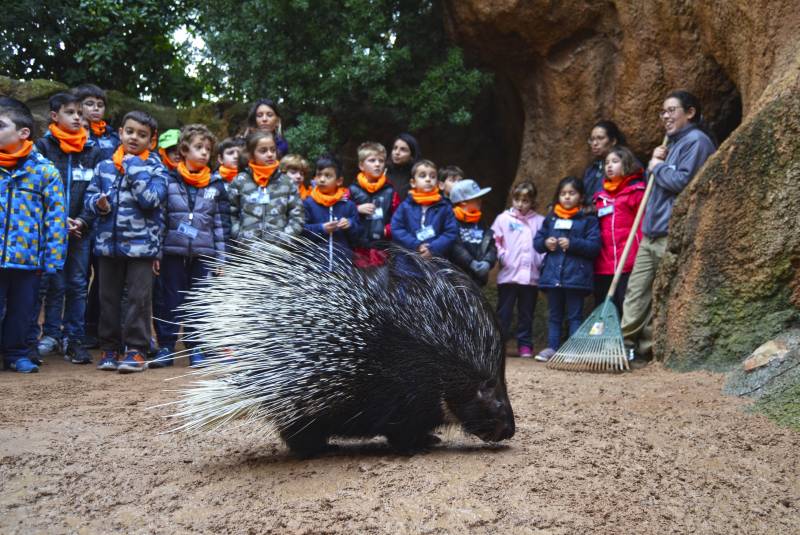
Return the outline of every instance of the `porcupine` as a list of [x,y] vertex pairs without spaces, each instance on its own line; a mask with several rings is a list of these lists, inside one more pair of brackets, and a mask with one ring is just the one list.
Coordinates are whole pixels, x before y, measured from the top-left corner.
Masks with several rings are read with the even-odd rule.
[[464,431],[487,441],[500,441],[514,436],[514,414],[506,391],[504,351],[496,320],[487,301],[470,279],[443,260],[425,260],[415,253],[394,250],[386,267],[327,271],[318,258],[325,256],[308,240],[294,237],[279,244],[253,242],[229,254],[221,276],[207,279],[188,295],[182,311],[195,327],[195,339],[207,355],[220,355],[195,373],[205,376],[183,391],[176,416],[184,420],[178,429],[199,430],[237,421],[254,432],[277,432],[293,453],[308,457],[328,449],[331,436],[368,438],[383,435],[394,449],[405,452],[422,450],[440,441],[432,432],[445,424],[459,424]]

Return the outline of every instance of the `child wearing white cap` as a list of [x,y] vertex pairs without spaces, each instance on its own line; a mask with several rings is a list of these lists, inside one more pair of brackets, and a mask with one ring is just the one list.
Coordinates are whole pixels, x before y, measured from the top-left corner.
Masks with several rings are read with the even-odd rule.
[[474,180],[466,179],[455,183],[450,192],[450,199],[454,206],[453,210],[459,227],[459,236],[450,253],[450,260],[464,271],[469,274],[478,285],[483,286],[488,282],[488,275],[497,260],[497,252],[493,232],[481,222],[482,197],[492,190],[489,188],[481,188]]

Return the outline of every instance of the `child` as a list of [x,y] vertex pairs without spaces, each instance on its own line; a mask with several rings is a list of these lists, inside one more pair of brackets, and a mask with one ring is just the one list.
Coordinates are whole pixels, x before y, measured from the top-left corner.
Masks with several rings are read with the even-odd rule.
[[[601,304],[605,299],[626,243],[632,229],[633,221],[644,194],[645,184],[642,169],[632,152],[624,146],[617,146],[610,149],[605,159],[605,177],[600,190],[595,194],[594,203],[599,221],[601,241],[601,249],[594,266],[594,286],[595,306]],[[612,299],[621,317],[623,310],[623,303],[628,280],[633,267],[641,237],[641,225],[636,231],[636,237],[622,271],[622,275]]]
[[290,236],[299,236],[303,229],[304,212],[302,202],[290,178],[278,170],[277,149],[273,134],[265,131],[256,131],[249,136],[246,142],[246,155],[249,162],[234,180],[229,190],[229,197],[231,205],[232,226],[231,235],[233,239],[241,241],[256,239],[265,239],[276,241],[278,233],[284,233]]
[[244,146],[244,141],[239,138],[226,138],[216,146],[216,150],[219,167],[215,172],[213,176],[218,177],[222,180],[227,193],[233,180],[239,172],[239,163],[242,150]]
[[120,143],[119,135],[103,120],[107,109],[107,99],[105,91],[93,84],[84,84],[77,87],[72,91],[80,100],[84,118],[89,124],[89,137],[100,147],[102,159],[110,159]]
[[498,299],[498,315],[504,342],[509,337],[515,302],[517,307],[517,344],[519,357],[532,358],[532,323],[537,298],[539,277],[544,255],[536,252],[533,247],[533,240],[545,218],[535,211],[537,191],[532,181],[522,181],[511,190],[512,207],[498,216],[493,223],[492,228],[498,252],[500,267],[497,277]]
[[[99,259],[100,299],[101,316],[98,328],[103,357],[97,367],[101,370],[117,370],[121,373],[142,372],[146,366],[144,355],[150,345],[151,311],[153,272],[158,273],[160,264],[162,225],[160,211],[166,200],[167,173],[158,156],[149,150],[156,137],[157,123],[147,112],[131,111],[123,119],[119,134],[122,142],[111,159],[105,160],[98,165],[85,199],[85,207],[97,216],[94,250]],[[126,309],[123,317],[122,294],[127,289]],[[125,347],[125,358],[119,361],[119,351]]]
[[497,261],[497,252],[495,244],[493,231],[480,222],[481,216],[482,196],[490,192],[491,188],[481,188],[474,180],[468,179],[457,182],[450,191],[450,200],[454,204],[453,211],[459,227],[459,237],[453,246],[450,256],[452,262],[468,274],[480,286],[485,286],[488,281],[489,272]]
[[357,245],[354,249],[354,263],[356,267],[382,266],[386,260],[386,241],[391,240],[391,223],[392,217],[400,203],[400,199],[393,186],[388,180],[385,173],[386,150],[383,145],[375,142],[365,142],[359,146],[357,152],[360,171],[355,181],[350,187],[350,196],[357,205],[361,227]]
[[[191,124],[183,127],[178,146],[181,159],[177,169],[178,177],[169,176],[167,184],[167,196],[164,210],[166,233],[163,242],[159,279],[161,284],[164,316],[155,320],[160,326],[159,341],[160,349],[148,367],[154,368],[171,365],[180,323],[177,310],[184,300],[184,293],[209,274],[208,262],[202,257],[214,257],[222,259],[225,249],[225,224],[228,219],[229,209],[223,180],[217,175],[212,177],[209,164],[216,139],[205,125]],[[196,347],[196,341],[190,339],[193,332],[191,323],[183,322],[184,344],[190,351],[190,366],[202,365],[205,357]]]
[[91,357],[83,345],[89,269],[90,238],[88,234],[95,216],[84,208],[84,194],[91,180],[96,166],[102,159],[100,147],[93,143],[87,143],[88,133],[81,125],[83,110],[80,99],[73,94],[59,93],[49,98],[50,118],[49,132],[35,143],[36,149],[58,169],[64,186],[68,211],[67,215],[68,245],[64,269],[43,277],[41,294],[45,301],[44,335],[39,344],[39,351],[43,354],[54,351],[63,340],[62,350],[65,358],[76,364],[91,363]]
[[342,187],[343,181],[340,162],[331,156],[323,156],[316,161],[315,185],[309,197],[303,201],[305,212],[304,234],[312,240],[325,246],[328,252],[325,264],[329,270],[333,271],[335,265],[345,260],[352,266],[352,247],[356,240],[359,232],[359,225],[357,209],[354,202],[345,198],[346,188]]
[[300,196],[301,200],[305,200],[311,193],[313,187],[307,186],[305,182],[310,169],[309,164],[302,156],[295,154],[288,154],[281,159],[280,164],[280,170],[290,178],[295,185]]
[[423,258],[430,259],[434,256],[445,258],[458,237],[459,232],[458,225],[449,202],[443,200],[438,188],[437,169],[434,163],[429,160],[421,159],[412,167],[410,183],[411,187],[408,197],[398,207],[391,220],[392,239],[405,248],[420,253]]
[[169,129],[162,133],[158,139],[158,153],[163,164],[167,170],[174,175],[180,162],[180,156],[178,148],[178,144],[180,137],[180,130],[176,129]]
[[0,307],[4,312],[0,342],[4,368],[23,373],[37,372],[39,367],[30,360],[26,339],[32,317],[38,316],[36,308],[40,270],[52,275],[63,268],[66,240],[64,188],[57,169],[34,148],[29,138],[35,124],[30,111],[20,103],[11,107],[4,102],[0,107],[0,221],[3,253],[0,259]]
[[463,180],[464,171],[457,166],[447,166],[440,169],[438,178],[439,182],[439,187],[443,195],[446,199],[450,199],[450,194],[453,187],[456,183]]
[[534,240],[534,247],[538,253],[546,253],[538,286],[546,290],[549,307],[548,347],[535,356],[536,361],[546,362],[555,354],[560,344],[562,323],[566,312],[570,336],[581,326],[584,296],[592,292],[592,264],[600,249],[600,238],[597,217],[583,208],[584,192],[583,181],[569,175],[559,182],[553,202],[554,208],[546,217]]

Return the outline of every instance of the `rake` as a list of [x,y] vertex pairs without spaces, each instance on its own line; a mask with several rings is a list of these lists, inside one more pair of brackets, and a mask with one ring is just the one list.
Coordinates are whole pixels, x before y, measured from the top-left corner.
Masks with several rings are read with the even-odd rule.
[[[620,321],[617,309],[612,300],[621,277],[624,266],[630,252],[654,182],[653,174],[650,173],[644,195],[637,211],[630,234],[616,268],[613,279],[604,302],[592,312],[575,333],[563,344],[549,361],[547,366],[552,369],[575,371],[590,371],[605,372],[630,370],[620,326]],[[662,144],[666,146],[666,136]]]

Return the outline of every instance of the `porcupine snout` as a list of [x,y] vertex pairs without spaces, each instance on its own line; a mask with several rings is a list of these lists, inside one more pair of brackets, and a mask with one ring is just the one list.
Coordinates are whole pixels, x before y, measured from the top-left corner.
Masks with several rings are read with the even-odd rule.
[[490,379],[479,384],[472,398],[460,406],[451,408],[459,419],[465,432],[472,434],[487,442],[496,442],[511,438],[515,433],[515,426],[513,410],[508,397],[504,381],[496,379]]

